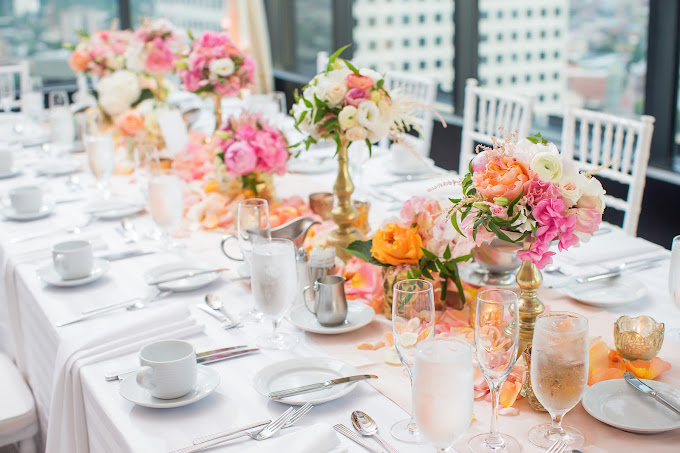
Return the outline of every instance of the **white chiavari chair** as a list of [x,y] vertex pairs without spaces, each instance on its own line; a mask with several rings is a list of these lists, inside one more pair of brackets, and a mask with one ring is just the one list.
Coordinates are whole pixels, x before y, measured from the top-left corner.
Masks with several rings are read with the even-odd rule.
[[18,74],[19,86],[15,86],[15,92],[19,95],[9,104],[12,109],[22,109],[21,97],[23,94],[28,92],[30,88],[30,74],[28,61],[21,61],[17,63],[0,65],[0,74],[8,74],[12,77],[12,81]]
[[14,364],[6,355],[0,352],[0,411],[0,447],[8,445],[17,444],[19,448],[19,453],[36,453],[37,449],[34,436],[38,433],[39,427],[34,398],[30,389]]
[[636,235],[646,179],[646,171],[648,163],[655,118],[647,115],[632,119],[604,113],[574,108],[567,108],[564,117],[562,133],[562,154],[575,160],[580,169],[587,171],[602,167],[598,172],[598,176],[628,185],[627,198],[618,198],[605,194],[605,201],[607,206],[624,212],[623,230],[632,236]]
[[468,170],[469,163],[474,155],[476,143],[492,145],[491,137],[498,136],[500,127],[504,128],[508,134],[517,129],[519,139],[531,135],[530,131],[533,111],[533,97],[491,89],[479,87],[477,79],[469,78],[466,82],[463,126],[461,136],[461,144],[459,164],[459,174],[464,175]]

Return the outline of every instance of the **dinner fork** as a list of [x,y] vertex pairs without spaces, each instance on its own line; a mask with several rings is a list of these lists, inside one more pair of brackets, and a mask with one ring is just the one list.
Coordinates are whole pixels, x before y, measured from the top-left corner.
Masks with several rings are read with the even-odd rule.
[[562,453],[566,450],[567,446],[566,442],[560,440],[556,440],[550,447],[546,452],[547,453]]

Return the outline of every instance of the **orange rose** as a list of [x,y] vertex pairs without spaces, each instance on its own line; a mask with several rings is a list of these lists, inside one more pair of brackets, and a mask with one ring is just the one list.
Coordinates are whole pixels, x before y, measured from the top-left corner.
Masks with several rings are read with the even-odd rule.
[[528,168],[521,162],[513,158],[504,156],[493,159],[487,164],[484,172],[477,173],[473,177],[474,184],[480,194],[490,201],[497,197],[505,197],[509,200],[513,200],[521,193],[523,186],[531,179]]
[[71,55],[69,59],[69,64],[73,71],[78,72],[84,71],[87,67],[90,61],[89,56],[86,52],[78,51],[79,50],[74,50]]
[[406,229],[396,224],[387,224],[384,229],[378,230],[373,238],[371,252],[373,257],[381,263],[388,264],[395,266],[403,264],[417,264],[423,255],[422,246],[422,239],[417,233],[417,228]]
[[130,136],[134,135],[143,128],[144,124],[144,119],[142,115],[138,113],[131,110],[129,110],[116,117],[115,124],[125,135]]
[[345,80],[347,85],[350,89],[353,88],[358,88],[364,90],[370,90],[374,83],[373,79],[367,76],[360,75],[360,74],[351,73],[347,75]]

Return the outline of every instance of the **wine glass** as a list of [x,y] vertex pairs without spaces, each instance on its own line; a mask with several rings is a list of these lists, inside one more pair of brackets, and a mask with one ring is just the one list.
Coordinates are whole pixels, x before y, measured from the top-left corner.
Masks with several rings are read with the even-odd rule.
[[[435,317],[433,289],[432,285],[429,281],[420,279],[407,279],[395,283],[393,289],[392,324],[394,343],[399,359],[406,369],[413,387],[413,369],[416,344],[421,341],[434,336]],[[403,420],[393,425],[391,431],[392,436],[401,441],[411,443],[423,443],[424,440],[413,417]]]
[[0,103],[4,112],[11,112],[11,104],[15,97],[15,92],[14,73],[0,73]]
[[498,429],[498,407],[501,387],[515,364],[517,355],[519,340],[518,299],[514,292],[506,290],[488,290],[478,293],[474,328],[476,356],[479,367],[489,386],[492,398],[492,415],[490,432],[473,437],[468,443],[469,450],[474,453],[518,453],[522,450],[519,442],[513,437],[506,434],[501,434]]
[[96,180],[96,186],[99,197],[105,199],[110,198],[110,179],[113,174],[115,165],[115,157],[113,139],[111,135],[107,134],[99,134],[95,135],[85,135],[83,140],[85,149],[87,154],[89,167]]
[[160,165],[158,155],[158,151],[155,145],[151,144],[139,144],[133,149],[134,169],[133,176],[136,184],[144,200],[148,200],[148,185],[152,170],[156,164]]
[[671,258],[669,276],[669,288],[672,300],[679,309],[680,307],[680,235],[674,237],[671,250]]
[[183,214],[183,198],[181,182],[178,176],[171,170],[165,170],[154,166],[149,180],[148,189],[148,204],[150,213],[155,224],[161,232],[160,236],[160,240],[167,249],[172,249],[178,246],[171,238],[171,232],[179,223]]
[[75,137],[75,125],[72,113],[69,107],[69,99],[66,91],[59,90],[59,91],[50,92],[48,96],[49,118],[51,141],[57,154],[73,148]]
[[532,344],[532,352],[530,373],[532,386],[535,396],[550,414],[553,422],[535,426],[529,432],[529,440],[538,447],[549,448],[556,440],[566,442],[568,450],[580,447],[584,441],[583,434],[571,426],[562,426],[562,417],[579,402],[587,386],[589,349],[588,328],[588,320],[583,316],[568,312],[551,312],[539,315],[536,319]]
[[251,265],[251,284],[256,306],[273,324],[273,333],[257,338],[256,343],[261,348],[268,349],[287,350],[292,348],[298,341],[296,337],[278,332],[277,330],[281,320],[294,301],[297,293],[297,279],[294,243],[287,239],[275,239],[256,241],[250,253]]
[[423,437],[431,442],[438,453],[446,452],[453,444],[463,436],[471,423],[474,399],[473,394],[473,377],[472,354],[470,345],[460,338],[439,337],[420,342],[415,349],[415,357],[413,387],[413,408],[414,418]]
[[[245,264],[241,269],[242,274],[251,274],[251,260],[252,250],[256,242],[265,241],[271,239],[270,225],[268,203],[265,199],[254,198],[244,200],[239,203],[238,210],[237,226],[238,230],[237,235],[239,245]],[[261,321],[263,317],[263,313],[256,308],[252,308],[241,315],[246,321],[257,322]]]

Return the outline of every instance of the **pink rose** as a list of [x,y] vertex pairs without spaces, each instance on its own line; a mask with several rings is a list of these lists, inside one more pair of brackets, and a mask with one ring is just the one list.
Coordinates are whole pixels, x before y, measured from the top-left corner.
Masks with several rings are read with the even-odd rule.
[[345,96],[345,102],[344,100],[345,105],[350,105],[358,107],[361,102],[370,98],[370,93],[366,90],[359,88],[353,88],[348,91]]
[[158,74],[170,71],[173,69],[173,64],[174,56],[161,38],[156,38],[152,43],[152,47],[147,56],[145,63],[145,68],[147,72],[154,74]]
[[589,235],[591,235],[598,229],[600,224],[602,221],[602,213],[596,209],[590,208],[576,208],[569,211],[574,212],[576,219],[575,231]]
[[252,147],[247,142],[236,142],[226,149],[224,156],[224,160],[227,170],[231,175],[238,176],[245,175],[255,170],[257,163],[257,157]]
[[374,83],[373,79],[369,77],[353,73],[346,76],[345,81],[347,85],[350,89],[355,88],[365,90],[370,90]]
[[474,174],[486,171],[485,170],[486,166],[491,159],[491,155],[488,151],[484,151],[479,153],[472,159],[471,163],[472,173]]

